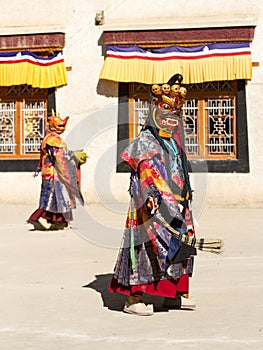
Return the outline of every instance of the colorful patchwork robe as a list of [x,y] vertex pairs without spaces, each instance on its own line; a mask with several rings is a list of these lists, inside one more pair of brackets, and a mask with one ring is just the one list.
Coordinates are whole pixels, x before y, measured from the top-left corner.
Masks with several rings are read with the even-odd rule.
[[[111,285],[110,290],[128,294],[131,289],[136,289],[158,295],[158,284],[165,280],[171,280],[179,282],[183,276],[191,277],[193,269],[193,256],[196,255],[196,250],[183,244],[172,236],[170,232],[152,215],[147,205],[150,198],[157,198],[159,205],[159,210],[170,225],[184,234],[194,235],[194,228],[190,205],[190,198],[191,194],[186,179],[187,174],[183,164],[182,149],[178,142],[173,142],[175,147],[166,157],[164,151],[154,136],[149,131],[145,131],[127,147],[121,156],[132,168],[130,189],[131,201],[122,243],[114,270],[114,274]],[[165,296],[172,296],[161,288],[159,294]]]
[[83,205],[83,199],[79,188],[78,163],[73,151],[69,151],[66,146],[61,137],[56,133],[48,130],[42,142],[41,147],[40,166],[42,178],[41,191],[39,203],[39,208],[55,214],[64,214],[66,218],[71,218],[71,210],[76,208],[76,202],[77,198]]

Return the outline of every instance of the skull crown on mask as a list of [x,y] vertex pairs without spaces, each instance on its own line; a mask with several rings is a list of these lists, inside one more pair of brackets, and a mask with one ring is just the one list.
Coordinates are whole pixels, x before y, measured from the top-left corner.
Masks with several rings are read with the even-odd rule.
[[174,128],[178,125],[178,117],[180,118],[181,109],[185,101],[187,90],[184,86],[180,86],[183,79],[182,75],[176,73],[168,82],[160,85],[158,84],[153,84],[151,87],[151,91],[152,95],[151,100],[151,112],[153,121],[157,128],[166,132],[171,133]]

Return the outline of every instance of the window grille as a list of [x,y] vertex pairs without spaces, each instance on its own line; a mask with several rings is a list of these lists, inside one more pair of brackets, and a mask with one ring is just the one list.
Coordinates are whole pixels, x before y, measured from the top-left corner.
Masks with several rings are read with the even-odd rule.
[[205,144],[207,153],[209,155],[225,155],[234,156],[236,151],[235,148],[234,115],[234,110],[233,99],[208,99],[207,103],[207,107],[205,107],[205,111],[207,126],[207,143]]
[[46,110],[44,101],[38,102],[33,102],[27,103],[23,100],[21,111],[22,118],[21,119],[21,139],[22,141],[20,145],[20,154],[28,154],[33,153],[41,151],[40,150],[41,141],[44,136],[45,118],[45,114]]
[[0,88],[0,96],[1,100],[0,105],[0,159],[17,159],[38,158],[42,139],[44,137],[46,118],[47,120],[47,106],[48,90],[35,88],[25,85],[18,86],[4,87]]
[[188,155],[198,155],[199,153],[199,149],[198,128],[198,101],[194,99],[192,100],[186,100],[185,104],[183,108],[183,117],[185,136],[185,148]]
[[14,154],[15,152],[16,145],[15,138],[15,117],[16,113],[15,102],[10,102],[8,103],[0,103],[0,152],[6,154]]

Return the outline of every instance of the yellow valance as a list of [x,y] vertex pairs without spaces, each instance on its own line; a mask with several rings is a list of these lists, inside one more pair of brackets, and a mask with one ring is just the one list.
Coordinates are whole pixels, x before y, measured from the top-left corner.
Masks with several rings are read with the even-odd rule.
[[164,83],[168,81],[173,74],[178,73],[183,75],[185,84],[189,84],[213,81],[244,79],[248,80],[252,78],[252,71],[251,50],[249,41],[240,43],[223,43],[186,47],[175,46],[152,50],[144,49],[134,46],[127,47],[107,46],[107,55],[100,74],[100,79],[104,79],[122,82],[139,82],[147,84]]
[[28,51],[24,51],[22,52],[0,53],[0,86],[7,86],[27,84],[35,88],[47,88],[63,86],[67,84],[67,78],[66,69],[62,52],[47,58],[40,57]]

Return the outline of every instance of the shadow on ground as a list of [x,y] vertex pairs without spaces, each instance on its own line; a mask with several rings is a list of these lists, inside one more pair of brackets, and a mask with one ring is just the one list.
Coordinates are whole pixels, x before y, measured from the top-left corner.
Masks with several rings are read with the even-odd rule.
[[[95,280],[88,284],[83,286],[83,288],[90,288],[95,290],[100,293],[103,301],[103,306],[111,310],[118,311],[122,311],[127,296],[117,293],[112,293],[108,291],[110,284],[111,280],[113,276],[112,274],[104,274],[100,275],[97,275]],[[143,302],[150,303],[154,304],[154,308],[155,312],[168,311],[167,308],[162,307],[163,301],[163,297],[159,297],[147,295],[143,295]]]
[[123,309],[124,304],[127,297],[124,295],[117,293],[112,293],[108,291],[113,274],[103,274],[101,275],[95,275],[96,279],[90,283],[86,285],[82,286],[85,288],[90,288],[95,290],[100,293],[103,301],[103,306],[109,308],[107,309],[118,311],[122,311]]

